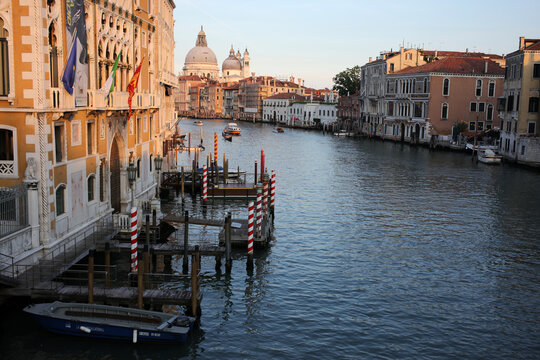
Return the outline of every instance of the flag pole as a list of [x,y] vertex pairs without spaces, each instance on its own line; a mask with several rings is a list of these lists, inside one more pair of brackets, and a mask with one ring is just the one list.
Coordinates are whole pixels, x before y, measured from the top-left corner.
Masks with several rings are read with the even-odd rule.
[[72,39],[71,44],[69,48],[69,51],[67,52],[68,56],[66,56],[66,60],[65,58],[62,74],[62,76],[60,76],[60,80],[62,78],[65,72],[68,60],[69,60],[69,55],[71,52],[74,44],[77,38],[77,27],[75,27]]

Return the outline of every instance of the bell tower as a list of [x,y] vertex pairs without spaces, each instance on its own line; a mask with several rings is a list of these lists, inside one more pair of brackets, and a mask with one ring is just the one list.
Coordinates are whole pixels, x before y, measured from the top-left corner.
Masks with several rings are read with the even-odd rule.
[[250,76],[250,58],[248,50],[247,51],[247,47],[244,52],[244,55],[241,61],[242,63],[242,67],[243,77],[245,78]]

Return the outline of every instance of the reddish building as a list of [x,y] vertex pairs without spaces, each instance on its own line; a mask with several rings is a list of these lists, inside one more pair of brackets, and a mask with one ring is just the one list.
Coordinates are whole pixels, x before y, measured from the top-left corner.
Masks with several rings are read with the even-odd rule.
[[341,123],[341,127],[349,129],[355,128],[360,129],[359,127],[361,116],[362,101],[359,92],[352,95],[339,97],[338,101],[337,110],[338,121]]
[[410,67],[387,76],[385,106],[385,115],[383,135],[406,141],[417,143],[429,143],[433,135],[446,141],[451,136],[453,127],[460,122],[466,123],[470,132],[474,132],[501,127],[496,105],[498,97],[502,95],[504,83],[504,69],[496,62],[489,59],[476,57],[449,57],[417,67]]

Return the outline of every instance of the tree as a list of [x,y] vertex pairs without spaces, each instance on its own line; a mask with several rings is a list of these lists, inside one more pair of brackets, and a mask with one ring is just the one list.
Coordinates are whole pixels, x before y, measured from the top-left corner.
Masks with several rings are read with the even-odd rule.
[[357,65],[347,69],[335,75],[333,79],[334,84],[333,89],[338,91],[340,96],[344,96],[351,95],[355,93],[359,90],[360,86],[361,78],[361,67]]

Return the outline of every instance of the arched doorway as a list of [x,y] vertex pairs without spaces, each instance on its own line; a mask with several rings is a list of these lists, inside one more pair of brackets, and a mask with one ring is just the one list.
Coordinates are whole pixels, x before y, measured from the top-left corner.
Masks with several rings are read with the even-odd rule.
[[403,142],[404,142],[405,132],[405,127],[404,123],[401,123],[400,132],[400,141]]
[[120,154],[116,136],[113,141],[111,149],[110,162],[110,185],[111,203],[111,207],[113,208],[115,213],[120,212],[121,208],[120,168]]
[[273,116],[273,122],[276,123],[276,118],[277,120],[276,115],[276,111],[274,111]]
[[420,132],[420,128],[419,124],[416,124],[415,127],[415,143],[418,144],[419,142]]

